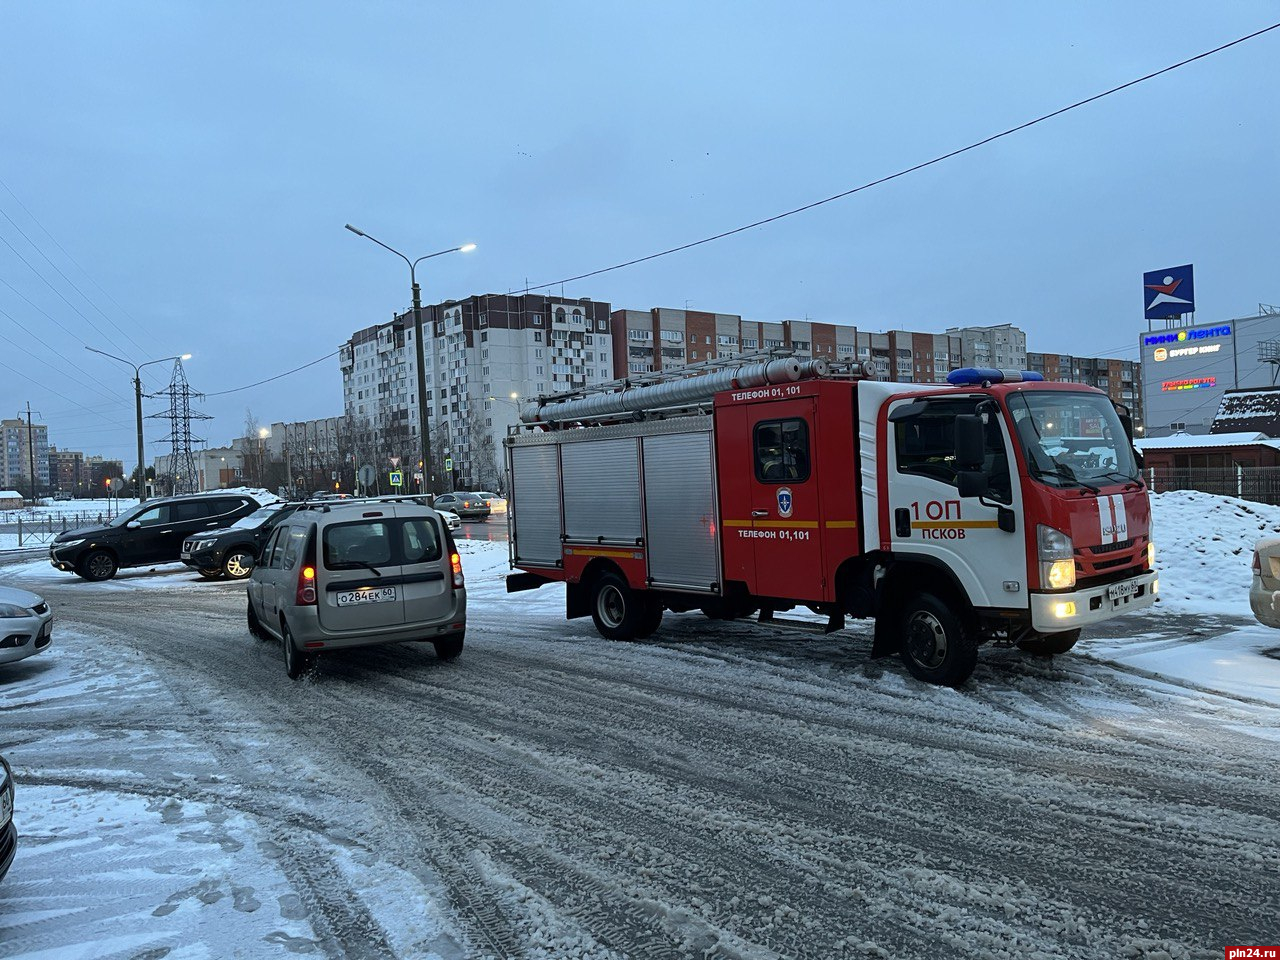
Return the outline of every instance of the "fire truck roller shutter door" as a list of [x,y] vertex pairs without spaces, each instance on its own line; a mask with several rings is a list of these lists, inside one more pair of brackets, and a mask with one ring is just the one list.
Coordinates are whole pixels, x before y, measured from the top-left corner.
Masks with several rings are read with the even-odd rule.
[[710,593],[720,580],[711,433],[704,430],[692,433],[645,437],[643,442],[646,526],[650,578],[656,583]]
[[512,452],[512,476],[511,507],[515,529],[515,553],[518,561],[539,565],[554,566],[562,560],[561,529],[561,509],[557,444],[547,444],[513,447]]

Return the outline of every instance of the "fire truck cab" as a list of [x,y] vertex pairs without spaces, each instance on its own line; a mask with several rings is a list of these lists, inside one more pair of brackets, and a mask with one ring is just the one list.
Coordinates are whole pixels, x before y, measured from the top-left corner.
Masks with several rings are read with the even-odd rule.
[[[506,439],[513,573],[507,587],[514,591],[565,581],[568,617],[591,616],[604,637],[634,640],[654,633],[666,610],[730,619],[806,606],[827,618],[826,630],[840,629],[848,618],[875,618],[873,656],[899,654],[913,675],[930,682],[958,686],[972,674],[981,644],[1016,645],[1039,655],[1067,652],[1083,627],[1154,603],[1157,590],[1149,506],[1125,413],[1099,390],[997,370],[954,371],[947,385],[881,383],[859,375],[831,376],[822,362],[774,361],[675,382],[635,387],[566,401],[545,400],[526,411],[526,425]],[[697,379],[708,380],[701,400],[694,390]]]

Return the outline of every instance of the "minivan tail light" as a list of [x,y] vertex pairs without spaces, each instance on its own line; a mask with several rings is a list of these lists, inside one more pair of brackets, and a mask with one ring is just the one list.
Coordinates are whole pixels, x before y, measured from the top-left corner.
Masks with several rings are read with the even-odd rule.
[[300,569],[297,584],[295,602],[297,606],[308,606],[317,604],[315,557],[315,544],[316,532],[313,528],[308,534],[306,547],[302,565]]
[[460,588],[464,586],[464,577],[460,560],[460,556],[457,552],[453,552],[450,557],[453,577],[453,587]]
[[315,571],[312,566],[304,566],[300,572],[297,585],[296,604],[302,606],[316,604]]

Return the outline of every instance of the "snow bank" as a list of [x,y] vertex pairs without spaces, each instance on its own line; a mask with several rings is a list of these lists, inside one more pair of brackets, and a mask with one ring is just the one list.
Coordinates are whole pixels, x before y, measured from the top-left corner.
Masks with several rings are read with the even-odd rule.
[[1160,600],[1156,611],[1252,617],[1248,597],[1251,580],[1252,551],[1255,541],[1262,537],[1280,534],[1280,507],[1191,491],[1173,491],[1150,496],[1157,567],[1160,573]]

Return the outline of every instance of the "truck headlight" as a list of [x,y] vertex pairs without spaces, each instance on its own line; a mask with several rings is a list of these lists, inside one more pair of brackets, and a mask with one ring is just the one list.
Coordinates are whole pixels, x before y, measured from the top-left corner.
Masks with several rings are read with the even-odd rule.
[[1076,578],[1073,543],[1068,535],[1054,528],[1042,524],[1037,526],[1037,550],[1040,563],[1041,585],[1046,588],[1056,590],[1069,589],[1075,585]]

